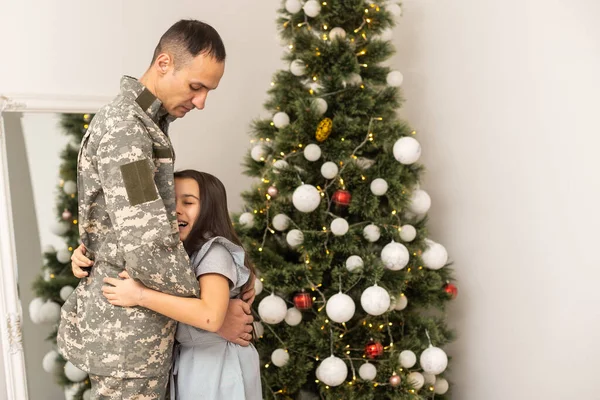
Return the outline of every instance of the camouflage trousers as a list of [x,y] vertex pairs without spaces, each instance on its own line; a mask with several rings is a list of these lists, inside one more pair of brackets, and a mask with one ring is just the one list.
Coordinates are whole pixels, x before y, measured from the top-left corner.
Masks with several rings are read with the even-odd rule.
[[164,376],[147,378],[138,378],[124,379],[107,376],[90,375],[89,376],[91,383],[91,396],[90,400],[164,400],[165,398],[168,380],[169,378],[168,373]]

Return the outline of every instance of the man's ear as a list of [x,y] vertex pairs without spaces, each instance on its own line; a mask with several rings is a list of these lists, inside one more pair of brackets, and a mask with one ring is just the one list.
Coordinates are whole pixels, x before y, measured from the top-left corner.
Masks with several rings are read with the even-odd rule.
[[155,61],[154,66],[160,74],[166,74],[173,65],[173,60],[171,56],[169,54],[165,53],[161,53],[157,58]]

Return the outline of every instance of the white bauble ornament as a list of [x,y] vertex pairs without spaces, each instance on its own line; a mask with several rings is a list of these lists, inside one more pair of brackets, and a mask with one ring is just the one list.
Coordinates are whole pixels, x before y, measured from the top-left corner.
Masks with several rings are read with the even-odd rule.
[[447,380],[443,378],[438,378],[435,383],[434,386],[434,390],[436,394],[440,394],[441,395],[445,394],[448,390],[449,388],[449,384]]
[[295,59],[290,65],[290,71],[293,75],[297,76],[301,76],[305,74],[306,72],[306,67],[304,61],[303,61],[299,59]]
[[446,354],[441,348],[430,346],[420,355],[420,363],[421,367],[425,372],[437,375],[443,372],[446,368],[448,363],[448,359]]
[[402,311],[403,310],[407,307],[408,301],[407,297],[404,295],[402,294],[397,297],[396,302],[394,309],[398,311]]
[[239,218],[239,222],[241,226],[248,228],[249,228],[253,227],[254,223],[254,216],[253,214],[249,212],[244,212],[246,213],[241,214]]
[[293,229],[288,232],[286,236],[286,240],[288,244],[291,248],[295,248],[299,246],[303,243],[304,239],[303,232],[297,229]]
[[346,378],[348,373],[348,369],[346,364],[339,358],[332,355],[321,362],[318,368],[319,372],[320,380],[327,385],[333,387],[338,386],[344,382]]
[[74,194],[77,193],[77,186],[76,182],[72,181],[66,181],[63,186],[63,191],[68,195]]
[[275,126],[275,127],[280,129],[285,127],[290,124],[290,119],[287,113],[283,112],[277,112],[273,117],[273,122]]
[[386,81],[390,86],[395,87],[399,87],[402,85],[403,79],[403,75],[398,71],[392,71],[390,72],[389,72],[386,78]]
[[260,316],[262,321],[269,324],[277,324],[284,320],[287,312],[287,307],[285,301],[280,297],[273,294],[264,298],[259,304],[258,308],[258,312]]
[[61,309],[60,305],[56,303],[51,301],[47,301],[47,302],[43,304],[39,311],[39,319],[41,323],[52,324],[57,323],[60,319],[60,315]]
[[272,223],[274,228],[279,231],[283,231],[287,230],[290,224],[290,219],[287,215],[283,214],[277,214],[273,219]]
[[312,102],[312,106],[315,111],[316,111],[317,115],[322,116],[326,112],[328,108],[328,104],[327,103],[324,99],[320,98],[315,98]]
[[436,375],[424,372],[422,374],[424,378],[425,382],[425,384],[430,385],[434,385],[436,382]]
[[305,13],[308,17],[315,17],[320,13],[321,9],[321,5],[318,1],[314,0],[309,0],[304,4],[303,9]]
[[402,367],[407,368],[411,368],[415,365],[417,361],[417,357],[415,353],[413,351],[409,350],[405,350],[400,353],[399,358],[399,362]]
[[352,272],[357,271],[363,268],[364,264],[364,262],[360,256],[356,255],[351,255],[353,256],[348,257],[346,261],[346,267],[349,272]]
[[332,222],[330,226],[332,233],[336,236],[341,236],[345,235],[348,231],[349,229],[349,225],[347,221],[345,219],[341,218],[337,218],[332,221]]
[[263,292],[264,286],[262,282],[259,278],[255,278],[254,291],[255,289],[255,295],[258,295]]
[[42,252],[45,253],[52,253],[56,252],[56,249],[51,245],[45,245],[44,247],[43,245]]
[[373,224],[370,224],[363,229],[363,237],[370,242],[377,242],[381,236],[380,229],[379,227]]
[[259,162],[264,160],[267,153],[267,151],[266,147],[260,144],[256,144],[251,150],[251,158],[255,161]]
[[397,271],[403,269],[408,264],[410,256],[407,248],[403,244],[392,241],[384,247],[381,253],[381,258],[383,263],[386,268],[393,271]]
[[253,330],[257,338],[262,338],[262,337],[264,334],[264,326],[260,321],[256,321],[252,323],[253,327]]
[[321,380],[320,373],[320,365],[316,368],[315,372],[315,376],[316,376],[318,380]]
[[67,249],[61,249],[56,253],[56,257],[57,261],[64,264],[70,262],[71,254],[71,252]]
[[355,310],[355,304],[352,298],[345,294],[340,292],[340,293],[334,295],[327,301],[326,306],[326,312],[329,318],[333,321],[339,323],[343,323],[347,322],[354,316]]
[[295,189],[292,197],[292,201],[295,208],[302,212],[307,213],[311,212],[318,208],[321,200],[321,196],[318,190],[313,186],[308,184],[304,184]]
[[325,163],[324,163],[321,168],[321,174],[327,179],[331,179],[335,178],[338,173],[339,170],[336,164],[330,161]]
[[41,309],[45,302],[42,298],[38,297],[32,300],[29,304],[29,314],[30,318],[34,324],[37,324],[42,323],[41,314]]
[[285,169],[290,165],[284,160],[277,160],[273,165],[274,171],[275,173],[279,173],[281,170]]
[[377,196],[381,196],[383,195],[387,192],[388,188],[388,184],[385,180],[381,178],[377,178],[371,182],[370,188],[373,194]]
[[298,12],[302,9],[302,5],[300,1],[298,0],[286,0],[285,4],[285,8],[290,14],[294,14]]
[[444,246],[426,238],[425,242],[429,247],[423,252],[421,256],[423,263],[424,267],[434,270],[438,270],[445,266],[448,259],[448,255],[447,251]]
[[329,36],[330,40],[334,40],[338,39],[342,40],[346,37],[346,33],[344,29],[340,27],[335,27],[329,32]]
[[302,314],[297,308],[293,307],[287,310],[285,318],[285,321],[288,325],[293,326],[297,326],[302,320]]
[[412,372],[408,375],[407,379],[408,383],[416,390],[420,389],[424,386],[425,380],[424,376],[419,372]]
[[59,373],[63,366],[60,361],[59,354],[55,350],[51,350],[43,357],[42,364],[44,371],[53,375]]
[[401,239],[406,242],[412,242],[416,237],[417,232],[415,227],[411,225],[406,224],[408,225],[404,225],[401,227],[400,236]]
[[420,158],[421,154],[421,148],[420,144],[417,140],[412,137],[407,136],[401,138],[396,141],[393,147],[393,153],[396,160],[402,164],[407,165],[413,164]]
[[347,83],[351,85],[360,85],[362,82],[362,77],[357,73],[351,73],[346,80]]
[[431,199],[427,192],[421,189],[417,189],[412,193],[408,207],[409,211],[415,214],[426,214],[429,210],[431,206]]
[[304,157],[309,161],[317,161],[321,156],[322,152],[319,146],[315,144],[308,144],[304,150]]
[[82,396],[83,398],[83,400],[91,400],[91,389],[88,389],[84,391]]
[[385,6],[385,9],[389,12],[395,17],[397,17],[401,16],[402,12],[402,10],[400,6],[397,4],[393,3]]
[[70,381],[75,382],[80,382],[84,380],[88,375],[87,373],[81,370],[74,365],[69,361],[65,364],[64,371],[66,376]]
[[277,349],[272,353],[271,358],[272,363],[278,367],[282,367],[286,365],[288,362],[290,357],[288,352],[286,350],[282,349]]
[[389,295],[387,291],[383,288],[375,284],[375,285],[368,288],[362,293],[361,298],[361,306],[368,314],[376,316],[381,315],[386,312],[389,308],[391,300]]
[[364,380],[371,381],[375,379],[377,372],[376,367],[372,364],[368,363],[364,363],[359,369],[359,376]]
[[71,286],[66,286],[62,287],[59,294],[60,294],[60,298],[64,301],[68,300],[67,299],[71,294],[74,290],[75,289]]
[[393,32],[392,29],[388,28],[387,28],[383,30],[379,35],[380,40],[385,41],[387,41],[392,40],[393,36]]
[[68,232],[69,228],[70,228],[69,224],[68,224],[64,222],[55,222],[51,227],[51,232],[57,236],[61,236]]

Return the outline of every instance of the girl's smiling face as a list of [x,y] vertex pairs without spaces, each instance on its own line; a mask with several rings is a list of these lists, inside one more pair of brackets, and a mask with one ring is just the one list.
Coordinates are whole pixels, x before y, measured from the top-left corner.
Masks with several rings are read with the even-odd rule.
[[200,213],[201,204],[200,203],[200,189],[196,181],[191,178],[175,178],[175,185],[176,209],[180,238],[183,242],[186,239],[190,232]]

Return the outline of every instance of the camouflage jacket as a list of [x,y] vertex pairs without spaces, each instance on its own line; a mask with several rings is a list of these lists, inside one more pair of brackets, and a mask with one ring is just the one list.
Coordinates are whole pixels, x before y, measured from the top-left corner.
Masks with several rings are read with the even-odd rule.
[[102,296],[103,277],[116,277],[124,268],[132,278],[139,280],[148,287],[167,293],[183,296],[198,296],[198,283],[189,264],[189,259],[180,241],[176,217],[173,170],[174,152],[166,132],[172,119],[165,111],[160,101],[135,78],[122,77],[120,94],[97,113],[82,141],[78,159],[79,228],[81,239],[95,263],[88,277],[83,279],[63,306],[57,341],[61,354],[82,370],[96,375],[129,378],[150,377],[169,373],[176,322],[150,310],[138,307],[128,308],[113,306]]

